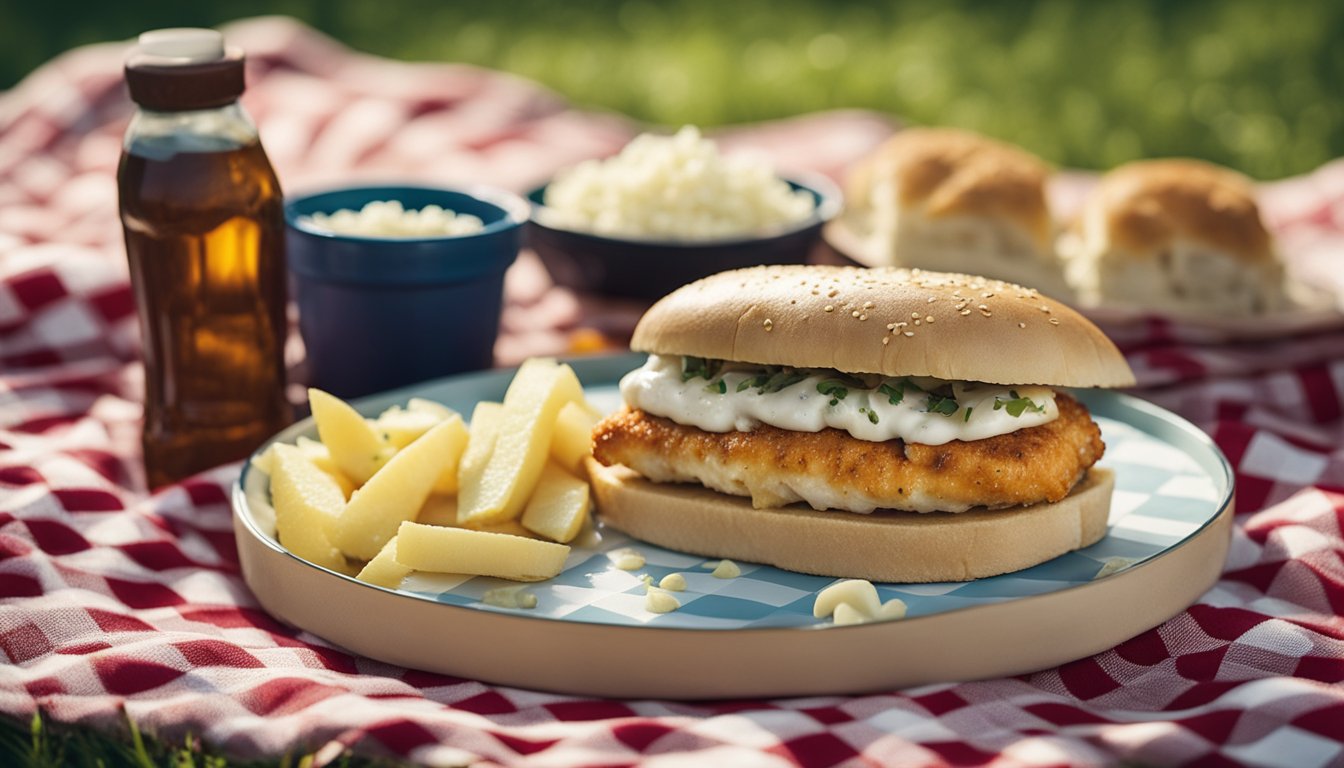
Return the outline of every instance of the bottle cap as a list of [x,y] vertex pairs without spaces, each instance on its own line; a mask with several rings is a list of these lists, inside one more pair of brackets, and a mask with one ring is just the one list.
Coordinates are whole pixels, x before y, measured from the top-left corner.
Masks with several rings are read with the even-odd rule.
[[191,28],[176,28],[150,31],[140,35],[138,50],[125,64],[125,75],[131,98],[143,108],[158,111],[182,111],[216,108],[235,102],[244,90],[244,56],[239,49],[225,47],[223,36],[216,30]]

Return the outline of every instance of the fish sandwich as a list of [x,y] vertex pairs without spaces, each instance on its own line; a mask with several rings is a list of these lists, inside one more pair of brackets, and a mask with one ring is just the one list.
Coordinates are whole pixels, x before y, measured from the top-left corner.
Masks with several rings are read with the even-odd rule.
[[763,563],[804,573],[898,583],[968,580],[1019,570],[1093,543],[1105,534],[1113,483],[1111,472],[1094,466],[1104,451],[1099,428],[1084,405],[1062,389],[1133,385],[1133,374],[1120,352],[1089,320],[1029,287],[967,275],[889,268],[774,266],[720,273],[683,287],[662,299],[642,317],[631,346],[650,355],[645,365],[622,378],[623,408],[597,425],[589,470],[599,514],[606,524],[652,544],[699,555]]

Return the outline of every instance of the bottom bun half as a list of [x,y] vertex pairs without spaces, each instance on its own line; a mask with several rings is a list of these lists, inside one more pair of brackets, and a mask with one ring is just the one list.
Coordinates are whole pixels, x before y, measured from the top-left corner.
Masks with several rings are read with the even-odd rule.
[[770,509],[753,509],[750,499],[722,494],[696,485],[652,483],[625,466],[607,467],[589,459],[588,468],[599,516],[606,525],[660,547],[710,558],[724,558],[765,564],[800,573],[886,582],[917,583],[972,580],[1024,569],[1099,541],[1106,532],[1114,481],[1112,471],[1094,467],[1063,501],[1001,510],[975,509],[961,513],[876,512],[866,515],[835,511],[819,512],[802,505]]

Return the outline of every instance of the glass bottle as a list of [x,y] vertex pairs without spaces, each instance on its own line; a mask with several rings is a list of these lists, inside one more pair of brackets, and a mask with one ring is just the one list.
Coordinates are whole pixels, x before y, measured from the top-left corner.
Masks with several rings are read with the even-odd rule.
[[120,212],[142,334],[145,381],[143,448],[148,483],[152,489],[220,464],[240,459],[293,419],[285,396],[283,349],[287,329],[282,198],[277,178],[259,142],[256,128],[237,100],[244,88],[242,53],[226,46],[219,32],[203,29],[171,29],[145,33],[124,72],[137,109],[125,137],[118,173]]

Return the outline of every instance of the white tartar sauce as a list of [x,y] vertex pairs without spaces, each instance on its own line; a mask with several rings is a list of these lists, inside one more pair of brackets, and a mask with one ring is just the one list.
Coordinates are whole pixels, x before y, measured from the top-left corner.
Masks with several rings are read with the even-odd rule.
[[[651,355],[645,365],[627,374],[619,384],[624,401],[633,408],[710,432],[749,431],[761,424],[798,432],[818,432],[828,427],[843,430],[858,439],[875,442],[899,439],[912,443],[940,445],[956,440],[974,441],[1048,423],[1059,416],[1053,390],[1038,386],[1008,386],[971,382],[949,382],[923,377],[883,379],[870,387],[858,388],[834,372],[801,370],[791,377],[795,381],[776,390],[754,385],[761,380],[760,368],[729,363],[709,377],[684,377],[681,356]],[[945,385],[951,386],[954,403],[945,403],[936,411],[940,399],[929,392]]]

